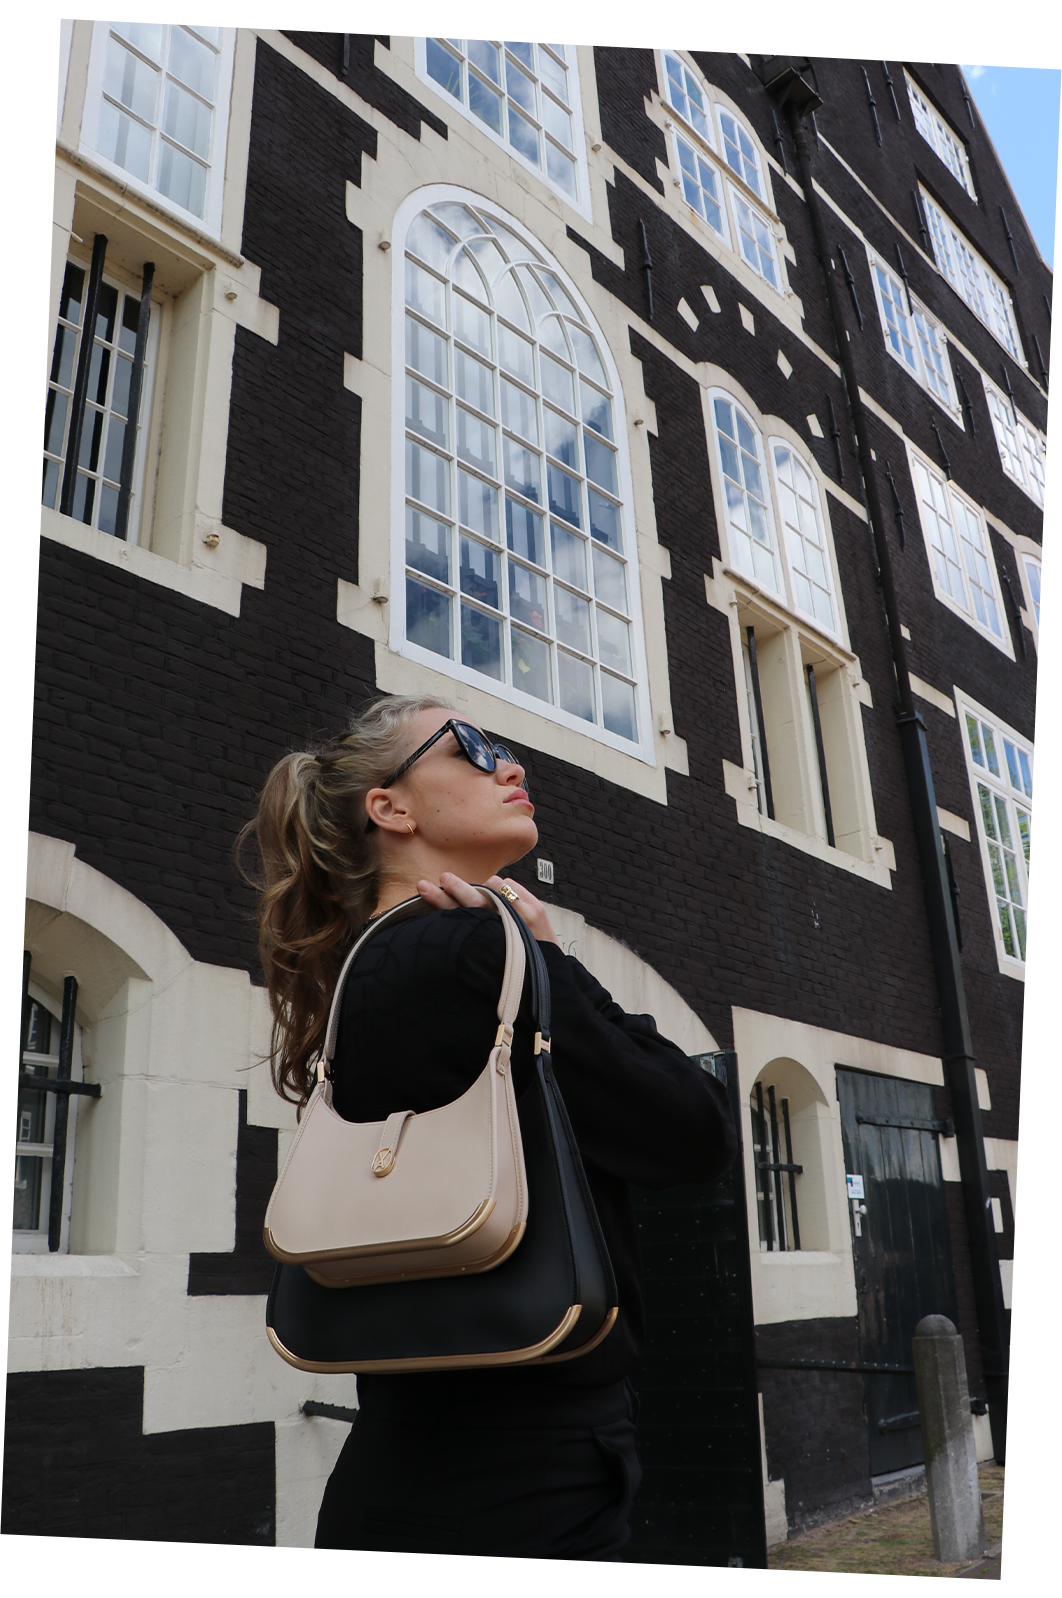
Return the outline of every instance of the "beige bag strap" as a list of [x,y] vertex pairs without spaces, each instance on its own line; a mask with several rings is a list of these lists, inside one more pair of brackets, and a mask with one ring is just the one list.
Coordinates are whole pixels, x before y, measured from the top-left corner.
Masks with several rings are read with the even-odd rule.
[[[492,889],[480,885],[479,890],[501,917],[505,940],[505,964],[497,1010],[500,1025],[496,1042],[510,1044],[521,997],[525,971],[525,956],[523,943],[499,895]],[[318,1081],[329,1075],[337,1038],[344,988],[354,961],[367,941],[386,926],[430,912],[435,909],[418,895],[395,906],[381,915],[362,933],[346,957],[338,978],[330,1010],[324,1044],[317,1068]]]

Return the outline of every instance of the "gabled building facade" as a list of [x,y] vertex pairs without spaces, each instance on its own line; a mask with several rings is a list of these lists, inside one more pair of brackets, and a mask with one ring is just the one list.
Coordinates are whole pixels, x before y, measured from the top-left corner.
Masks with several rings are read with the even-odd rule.
[[[768,1541],[871,1498],[920,1465],[909,1338],[921,1314],[948,1313],[963,1334],[980,1457],[1003,1457],[1033,758],[1051,281],[957,66],[80,22],[63,26],[51,284],[55,334],[46,395],[37,674],[3,1530],[306,1544],[345,1423],[301,1405],[355,1406],[354,1378],[307,1378],[280,1363],[265,1341],[263,1208],[295,1125],[260,1063],[269,1036],[251,903],[231,851],[269,766],[377,693],[438,691],[525,757],[541,832],[536,855],[513,869],[553,904],[561,936],[628,1009],[645,1010],[691,1054],[737,1053]],[[667,1248],[642,1196],[651,1321],[642,1394],[647,1483],[631,1557],[725,1564],[726,1421],[698,1399],[733,1351],[712,1344],[709,1307],[726,1286],[679,1203]]]

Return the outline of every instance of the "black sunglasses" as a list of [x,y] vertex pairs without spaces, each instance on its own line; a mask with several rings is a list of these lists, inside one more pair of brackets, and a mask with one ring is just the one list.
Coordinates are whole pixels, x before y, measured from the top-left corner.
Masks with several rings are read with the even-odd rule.
[[[406,772],[414,762],[448,732],[452,732],[462,753],[475,768],[486,773],[494,772],[499,761],[504,763],[519,764],[515,755],[505,745],[490,742],[474,727],[466,722],[450,719],[378,786],[387,788]],[[367,821],[365,832],[374,830],[376,825],[370,816]],[[518,786],[528,792],[526,777]]]

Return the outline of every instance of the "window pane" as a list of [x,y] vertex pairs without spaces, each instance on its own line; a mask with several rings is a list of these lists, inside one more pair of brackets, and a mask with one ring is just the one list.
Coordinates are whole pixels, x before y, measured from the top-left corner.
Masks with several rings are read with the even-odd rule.
[[500,578],[500,557],[497,552],[474,540],[462,536],[460,542],[460,586],[462,592],[496,609],[501,609]]
[[457,411],[457,453],[459,458],[490,476],[496,476],[496,435],[494,427],[476,417],[459,405]]
[[[448,385],[447,359],[447,345],[444,339],[407,314],[406,321],[406,364],[441,385]],[[470,357],[462,356],[466,361]]]
[[58,455],[62,454],[66,420],[69,403],[69,398],[53,389],[48,392],[46,407],[44,449],[49,453]]
[[620,512],[619,507],[607,500],[591,488],[589,492],[590,520],[590,529],[594,537],[619,552],[623,553],[623,545]]
[[543,640],[534,637],[514,626],[511,630],[511,638],[513,673],[513,686],[548,703],[553,703],[552,674],[550,660],[550,646]]
[[124,422],[112,415],[108,424],[103,469],[104,476],[114,483],[120,483],[121,464],[126,426]]
[[406,382],[406,427],[445,449],[449,447],[448,433],[449,404],[445,397],[407,375]]
[[556,584],[554,590],[554,607],[556,632],[558,640],[585,654],[591,654],[590,623],[590,610],[589,603]]
[[569,99],[566,69],[557,62],[540,47],[539,52],[539,76],[542,82],[549,87],[560,100],[568,105]]
[[455,372],[458,397],[479,410],[493,417],[495,413],[493,382],[493,369],[459,349],[455,351]]
[[505,40],[507,50],[530,71],[534,72],[534,56],[532,42],[516,42]]
[[532,117],[537,117],[535,84],[532,78],[509,59],[506,63],[506,89],[511,98],[524,110],[530,113]]
[[407,439],[406,444],[406,491],[413,498],[445,515],[450,512],[450,463],[440,456]]
[[459,468],[458,482],[459,518],[463,525],[495,542],[499,537],[498,514],[498,490]]
[[501,85],[501,71],[498,47],[494,44],[484,40],[468,40],[466,48],[469,61],[487,76],[496,84]]
[[492,353],[492,347],[490,317],[488,313],[477,306],[460,294],[454,294],[453,299],[455,336],[471,346],[489,359]]
[[634,689],[603,670],[601,676],[601,690],[603,722],[606,729],[621,737],[635,741],[637,736]]
[[502,129],[502,97],[486,84],[475,73],[469,72],[469,107],[473,114],[499,135]]
[[573,147],[570,112],[546,94],[542,98],[542,115],[545,128],[566,150],[571,151]]
[[539,456],[505,436],[503,443],[506,485],[536,503],[541,503],[540,464]]
[[547,176],[573,198],[577,196],[576,172],[574,160],[548,139],[545,144]]
[[616,459],[615,452],[590,433],[585,433],[584,438],[587,477],[613,495],[618,495]]
[[452,635],[452,602],[449,596],[407,577],[406,586],[406,636],[413,643],[445,657],[453,658]]
[[540,163],[538,131],[510,101],[508,108],[509,139],[514,148],[537,167]]
[[98,151],[106,159],[111,161],[142,181],[148,181],[150,177],[152,132],[119,110],[108,101],[104,101],[101,109]]
[[109,42],[104,77],[104,92],[145,121],[154,122],[160,74],[112,38]]
[[539,441],[537,413],[537,405],[534,397],[502,377],[501,384],[502,418],[504,425],[537,445]]
[[614,438],[612,421],[611,404],[608,398],[591,387],[581,378],[580,383],[580,393],[584,425],[592,428],[604,437],[610,440]]
[[511,559],[508,563],[509,583],[509,609],[512,616],[541,632],[548,632],[548,616],[546,592],[546,583],[543,578]]
[[544,410],[547,452],[575,471],[579,470],[577,430],[574,425],[547,406]]
[[205,158],[209,152],[212,111],[173,83],[167,83],[162,128],[172,138],[195,153]]
[[588,587],[586,560],[586,542],[555,523],[551,523],[552,564],[554,573],[564,581],[572,584],[585,591]]
[[130,43],[141,53],[157,63],[161,61],[165,28],[161,25],[150,23],[113,23],[112,29]]
[[560,707],[578,717],[590,721],[595,719],[593,672],[589,665],[569,655],[563,650],[558,650],[559,691]]
[[551,514],[559,517],[577,527],[582,527],[581,485],[578,479],[573,478],[552,464],[547,464],[549,507]]
[[441,272],[445,271],[449,257],[455,242],[441,226],[425,213],[420,213],[410,228],[406,242],[407,249]]
[[426,42],[426,62],[428,75],[457,100],[462,100],[461,81],[461,62],[448,50],[436,40],[429,38]]
[[533,347],[529,341],[503,326],[499,326],[499,350],[501,366],[513,375],[530,386],[534,384],[534,372]]
[[461,609],[461,657],[463,663],[500,681],[502,673],[501,621],[462,602]]
[[80,321],[86,274],[83,269],[69,262],[65,271],[59,310],[60,317],[77,325]]
[[406,304],[429,320],[442,327],[446,326],[446,306],[445,289],[443,283],[407,257],[405,268],[405,286]]
[[629,676],[633,673],[629,625],[599,608],[597,612],[597,626],[601,663]]
[[118,492],[116,488],[101,483],[99,490],[99,505],[98,524],[99,530],[111,535],[115,535],[117,510]]
[[569,413],[574,413],[574,391],[572,373],[544,352],[540,356],[542,383],[542,389],[544,396]]
[[545,566],[545,555],[542,517],[517,501],[506,495],[506,513],[507,545],[511,551],[540,566]]
[[409,566],[448,585],[451,581],[450,566],[450,530],[448,526],[407,506],[406,511],[406,561]]
[[214,97],[215,70],[218,58],[216,53],[184,31],[182,27],[172,26],[170,32],[169,52],[166,69],[204,99],[212,101]]
[[627,603],[625,566],[594,543],[592,550],[595,594],[598,598],[615,609],[627,612]]

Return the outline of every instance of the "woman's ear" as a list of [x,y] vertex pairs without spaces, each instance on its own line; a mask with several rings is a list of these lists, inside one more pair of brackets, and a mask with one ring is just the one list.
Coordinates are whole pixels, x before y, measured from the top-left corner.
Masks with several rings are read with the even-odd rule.
[[395,832],[407,831],[407,824],[412,819],[407,808],[395,800],[388,789],[374,788],[369,790],[365,797],[365,809],[367,818],[372,820],[376,827],[381,830]]

